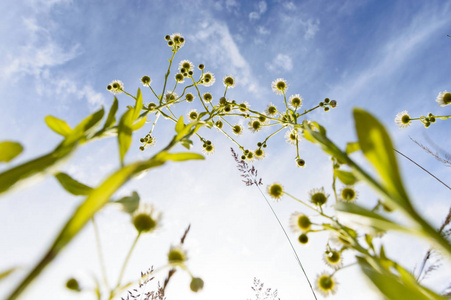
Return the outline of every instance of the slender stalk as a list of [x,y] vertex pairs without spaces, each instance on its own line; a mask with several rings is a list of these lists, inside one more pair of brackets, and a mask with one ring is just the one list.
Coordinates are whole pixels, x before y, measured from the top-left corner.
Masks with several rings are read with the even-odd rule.
[[100,266],[103,280],[105,286],[109,288],[108,280],[107,279],[107,275],[104,258],[103,259],[103,254],[98,227],[94,216],[93,216],[91,220],[93,225],[96,243],[98,256]]
[[316,300],[317,298],[311,283],[302,264],[301,260],[300,260],[288,235],[274,210],[268,200],[264,194],[261,190],[258,184],[256,184],[256,186],[262,195],[271,210],[273,214],[280,226],[285,236],[289,243],[295,257],[298,263],[301,268],[304,275],[309,285],[313,295]]
[[420,168],[431,176],[439,182],[446,187],[451,190],[451,187],[450,187],[434,175],[423,167],[414,161],[410,158],[399,151],[395,149],[393,149],[394,151],[410,161],[411,162]]
[[127,255],[120,272],[117,282],[116,286],[110,295],[110,299],[114,299],[113,298],[115,295],[115,291],[120,288],[121,282],[127,265],[133,251],[141,234],[142,233],[138,233]]

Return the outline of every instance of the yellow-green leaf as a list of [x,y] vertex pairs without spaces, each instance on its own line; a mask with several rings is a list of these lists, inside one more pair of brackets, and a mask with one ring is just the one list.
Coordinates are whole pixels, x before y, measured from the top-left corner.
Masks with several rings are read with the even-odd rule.
[[72,130],[68,124],[64,121],[50,115],[45,117],[45,121],[49,128],[51,129],[58,134],[59,134],[65,137],[71,134]]
[[360,147],[364,155],[376,170],[379,175],[382,185],[387,191],[391,195],[391,199],[404,208],[410,209],[411,205],[401,179],[396,158],[394,154],[393,145],[389,136],[382,124],[374,117],[366,111],[359,109],[354,109],[354,113],[355,125]]
[[176,133],[180,133],[183,129],[185,127],[183,119],[183,115],[182,117],[181,115],[177,122],[175,128]]
[[[140,173],[148,169],[162,165],[168,160],[184,160],[189,159],[186,155],[182,158],[169,155],[160,155],[158,154],[147,161],[141,161],[131,164],[120,169],[111,175],[96,188],[91,191],[83,203],[79,206],[63,228],[47,252],[38,263],[28,274],[25,278],[6,299],[16,299],[26,288],[42,271],[67,245],[80,231],[93,216],[97,212],[106,204],[114,193],[136,174]],[[196,159],[196,156],[192,156],[192,159]]]
[[401,231],[406,232],[412,232],[412,229],[405,227],[394,222],[374,212],[355,204],[351,203],[340,202],[335,205],[336,210],[342,213],[346,213],[351,220],[361,225],[372,227],[377,229],[386,231],[391,230]]
[[91,192],[92,188],[78,181],[73,179],[72,177],[65,173],[60,172],[55,175],[56,178],[65,190],[74,195],[87,195]]
[[348,185],[353,185],[357,182],[357,178],[350,172],[349,172],[336,169],[334,170],[334,174],[343,184]]
[[383,270],[378,271],[362,257],[357,257],[360,266],[363,272],[373,283],[386,298],[394,300],[402,299],[423,300],[444,300],[445,298],[423,287],[419,284],[404,284],[401,279],[395,275],[387,271]]
[[201,160],[205,159],[203,155],[196,153],[189,152],[175,153],[161,152],[157,157],[159,158],[157,159],[176,161],[196,160]]
[[114,97],[114,100],[109,112],[108,116],[106,120],[103,128],[105,129],[110,127],[114,125],[116,121],[115,116],[116,113],[118,109],[118,101],[116,97]]
[[2,141],[4,142],[0,142],[0,162],[8,162],[15,158],[16,157],[23,151],[23,146],[19,143],[11,141]]
[[118,138],[120,158],[121,163],[123,163],[124,158],[131,144],[132,140],[132,135],[133,109],[130,109],[124,113],[119,122],[118,129]]
[[144,116],[140,119],[139,120],[139,121],[134,124],[133,123],[132,130],[135,131],[143,127],[145,124],[147,120],[147,116],[146,115]]
[[360,146],[358,142],[349,142],[351,143],[347,143],[346,150],[346,154],[350,154],[352,153],[360,150]]
[[138,88],[136,100],[136,103],[134,108],[133,121],[135,121],[139,116],[143,106],[143,102],[142,95],[140,88]]

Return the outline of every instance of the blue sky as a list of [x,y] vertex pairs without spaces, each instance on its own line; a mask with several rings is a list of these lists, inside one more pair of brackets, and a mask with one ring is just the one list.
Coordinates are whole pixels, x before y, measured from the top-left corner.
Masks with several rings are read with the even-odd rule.
[[[62,118],[72,125],[101,106],[109,107],[114,99],[104,88],[113,79],[123,80],[127,92],[135,93],[142,75],[150,75],[153,85],[160,90],[170,51],[162,37],[178,31],[186,38],[186,45],[176,56],[175,63],[187,58],[196,65],[202,63],[219,79],[228,74],[234,75],[239,84],[227,94],[238,101],[248,101],[255,110],[263,110],[269,102],[280,103],[281,99],[271,91],[271,82],[280,76],[289,82],[289,94],[302,94],[305,108],[312,107],[326,97],[337,99],[339,107],[327,113],[316,111],[307,117],[326,126],[330,137],[340,145],[355,139],[351,110],[356,106],[368,109],[384,123],[394,139],[396,147],[445,181],[449,176],[449,170],[410,141],[409,136],[425,143],[427,137],[445,149],[451,148],[450,121],[438,122],[426,130],[419,122],[402,131],[392,121],[398,112],[405,110],[417,117],[426,113],[450,114],[449,107],[441,108],[434,101],[440,91],[450,90],[451,39],[445,36],[451,33],[451,1],[282,1],[161,1],[139,0],[127,1],[9,0],[0,3],[0,9],[8,12],[2,16],[0,54],[0,140],[18,140],[25,146],[25,151],[14,164],[49,151],[61,139],[46,128],[43,118],[49,114]],[[139,246],[128,269],[127,278],[133,278],[152,265],[161,266],[168,247],[177,241],[188,224],[193,224],[187,240],[191,270],[206,281],[205,291],[196,295],[188,291],[189,277],[179,273],[170,287],[169,299],[244,299],[252,297],[251,285],[254,275],[279,292],[281,299],[312,299],[305,281],[278,226],[257,190],[243,185],[229,151],[232,144],[217,132],[203,132],[215,143],[216,153],[205,161],[167,165],[128,185],[118,193],[125,194],[137,189],[144,202],[152,203],[164,213],[163,226],[157,235],[146,237]],[[15,265],[32,266],[82,199],[67,195],[51,177],[36,185],[8,194],[0,202],[0,233],[0,258],[0,270]],[[300,170],[293,165],[294,150],[284,143],[283,134],[268,145],[268,158],[256,164],[265,184],[281,181],[288,191],[305,199],[311,187],[330,186],[331,174],[328,158],[315,146],[303,141],[301,151],[307,162],[306,168]],[[79,274],[89,285],[89,273],[99,273],[95,252],[92,228],[88,226],[31,288],[24,298],[31,299],[45,295],[50,299],[75,297],[63,288],[66,278]],[[449,191],[407,161],[399,159],[405,180],[415,205],[438,226],[449,208]],[[110,139],[91,144],[78,151],[62,169],[81,181],[97,183],[118,167],[117,141]],[[134,233],[126,216],[113,209],[105,209],[98,218],[111,277],[115,278]],[[357,267],[352,267],[337,275],[340,284],[336,299],[380,299],[360,276]],[[392,255],[411,269],[420,261],[428,245],[404,236],[387,236],[386,240]],[[295,245],[311,280],[326,267],[320,260],[327,236],[318,235],[308,246]],[[138,151],[139,143],[134,144],[127,158],[128,162],[147,157],[172,138],[173,124],[164,119],[157,127],[157,147],[145,152]],[[302,208],[286,199],[273,205],[287,229],[290,214]],[[444,288],[450,275],[448,263],[428,284],[437,288]],[[362,186],[358,186],[361,203],[373,203],[377,197]],[[0,284],[0,297],[19,280],[23,272]],[[250,133],[240,137],[243,144],[253,148],[259,139]],[[132,102],[125,95],[119,95],[121,112]],[[209,89],[216,95],[223,92],[223,86],[218,82]],[[191,108],[183,105],[177,112],[182,115]],[[202,146],[198,142],[192,151],[200,151]]]

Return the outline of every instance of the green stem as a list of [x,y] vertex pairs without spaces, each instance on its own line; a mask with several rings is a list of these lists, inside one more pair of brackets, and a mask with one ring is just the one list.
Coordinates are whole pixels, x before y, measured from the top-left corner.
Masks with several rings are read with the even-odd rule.
[[106,270],[105,263],[103,256],[100,238],[100,236],[97,224],[95,220],[95,219],[94,215],[91,219],[93,225],[95,236],[96,243],[99,262],[103,279],[103,281],[106,287],[109,288],[109,286],[107,278],[107,274]]
[[121,269],[120,274],[118,278],[116,286],[112,292],[111,295],[110,299],[112,299],[115,294],[114,291],[120,288],[121,282],[127,265],[133,251],[141,234],[142,233],[138,233],[128,253]]
[[286,231],[283,226],[274,210],[266,197],[257,184],[256,185],[257,187],[260,192],[268,205],[282,230],[286,238],[289,243],[295,257],[298,263],[301,268],[304,275],[307,280],[308,283],[315,299],[317,299],[317,298],[311,283],[301,262],[289,237]]

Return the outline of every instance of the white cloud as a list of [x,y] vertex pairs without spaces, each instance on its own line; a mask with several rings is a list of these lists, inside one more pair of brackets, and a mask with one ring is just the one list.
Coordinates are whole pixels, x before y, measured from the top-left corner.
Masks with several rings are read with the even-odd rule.
[[266,63],[266,68],[270,71],[280,70],[287,71],[291,71],[293,67],[293,63],[291,57],[288,55],[279,53],[273,60],[271,63]]
[[258,26],[257,28],[257,32],[262,35],[266,35],[270,33],[270,31],[266,28],[263,26]]
[[[201,24],[201,28],[195,35],[189,38],[195,43],[198,43],[202,45],[208,43],[209,47],[206,50],[210,59],[212,64],[216,66],[221,66],[225,73],[230,73],[235,76],[239,85],[246,86],[249,91],[258,90],[258,85],[253,78],[251,67],[241,54],[239,49],[227,26],[221,23],[214,21],[206,21]],[[198,47],[200,49],[206,47]]]
[[25,75],[33,75],[37,77],[41,76],[45,69],[57,66],[65,63],[76,57],[79,53],[79,45],[75,44],[68,50],[64,49],[54,41],[49,31],[38,24],[34,18],[23,18],[23,25],[27,32],[27,36],[26,40],[29,41],[24,45],[19,45],[16,47],[11,47],[11,50],[4,55],[8,58],[1,68],[0,75],[1,80],[7,80],[13,78],[17,78],[16,74]]
[[254,11],[249,14],[249,19],[251,20],[255,20],[260,19],[261,15],[265,13],[267,10],[267,5],[265,1],[260,1],[257,5],[257,11]]
[[304,38],[307,40],[313,38],[318,31],[320,22],[319,20],[314,20],[310,18],[304,25],[306,28],[305,35],[304,33]]

